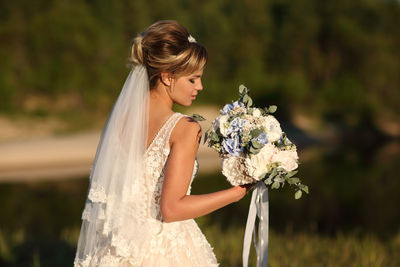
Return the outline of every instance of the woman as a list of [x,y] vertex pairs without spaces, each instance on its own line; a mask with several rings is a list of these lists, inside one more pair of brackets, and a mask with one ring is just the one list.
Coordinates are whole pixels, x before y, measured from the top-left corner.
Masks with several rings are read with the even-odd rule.
[[91,171],[89,192],[82,218],[82,225],[74,266],[218,266],[217,261],[211,247],[193,219],[209,213],[240,199],[246,194],[247,186],[238,186],[212,193],[200,195],[190,195],[190,186],[198,167],[195,159],[201,136],[201,129],[198,123],[189,117],[171,110],[174,103],[185,106],[190,106],[198,93],[203,89],[201,79],[207,56],[205,48],[196,42],[183,26],[174,21],[159,21],[150,26],[145,32],[134,39],[131,60],[134,65],[107,122],[102,135]]

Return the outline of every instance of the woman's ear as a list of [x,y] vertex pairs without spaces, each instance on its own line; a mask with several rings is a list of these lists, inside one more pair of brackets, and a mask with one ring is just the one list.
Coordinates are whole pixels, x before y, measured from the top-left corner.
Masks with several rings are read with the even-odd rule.
[[172,73],[163,71],[160,76],[161,80],[161,81],[165,86],[170,87],[172,85],[173,77]]

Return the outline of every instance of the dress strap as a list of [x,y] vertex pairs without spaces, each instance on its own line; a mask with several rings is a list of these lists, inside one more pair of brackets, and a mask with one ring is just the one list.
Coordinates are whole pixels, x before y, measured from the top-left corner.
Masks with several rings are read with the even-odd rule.
[[184,117],[188,117],[190,116],[177,112],[175,112],[171,117],[171,119],[170,119],[163,135],[165,139],[165,144],[169,146],[169,139],[171,136],[171,134],[179,120]]
[[176,112],[170,116],[161,128],[156,136],[151,143],[146,151],[147,154],[150,150],[157,150],[161,148],[162,147],[169,147],[169,142],[170,136],[174,128],[179,120],[183,117],[188,117],[190,116],[186,115]]
[[169,144],[170,137],[173,130],[176,125],[182,117],[188,117],[188,115],[183,114],[176,112],[171,119],[165,133],[165,139]]

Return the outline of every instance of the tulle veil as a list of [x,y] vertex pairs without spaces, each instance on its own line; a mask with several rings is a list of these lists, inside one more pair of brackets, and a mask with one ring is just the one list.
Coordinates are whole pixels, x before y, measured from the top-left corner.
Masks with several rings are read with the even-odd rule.
[[87,198],[82,216],[82,224],[74,264],[76,266],[87,265],[94,254],[99,253],[98,249],[106,247],[113,250],[117,254],[124,254],[120,247],[114,245],[115,241],[126,235],[127,219],[132,211],[132,206],[128,204],[141,201],[141,193],[138,185],[144,176],[144,155],[146,150],[148,121],[149,97],[149,83],[146,68],[142,65],[134,65],[129,74],[107,120],[100,139],[90,173],[90,183]]

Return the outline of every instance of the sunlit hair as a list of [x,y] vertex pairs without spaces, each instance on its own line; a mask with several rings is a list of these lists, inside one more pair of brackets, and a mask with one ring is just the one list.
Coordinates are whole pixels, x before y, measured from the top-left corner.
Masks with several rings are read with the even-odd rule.
[[134,64],[143,64],[147,70],[149,78],[149,85],[151,89],[155,87],[160,80],[162,71],[166,71],[171,73],[177,77],[191,74],[204,68],[207,61],[208,55],[206,50],[203,46],[196,42],[189,42],[188,38],[190,35],[186,29],[176,21],[166,20],[160,21],[153,24],[135,38],[132,47],[130,61]]

